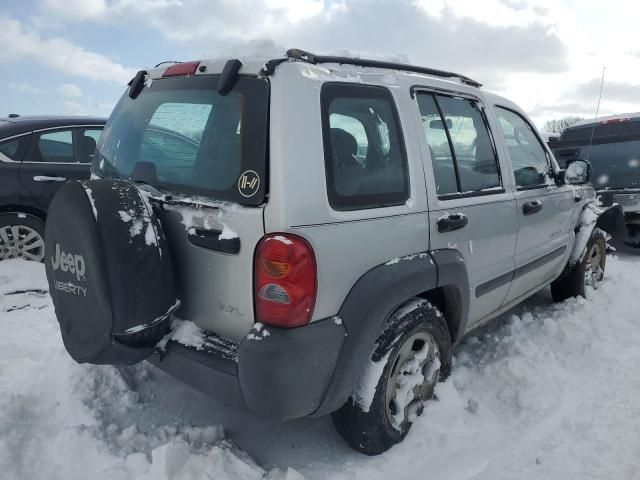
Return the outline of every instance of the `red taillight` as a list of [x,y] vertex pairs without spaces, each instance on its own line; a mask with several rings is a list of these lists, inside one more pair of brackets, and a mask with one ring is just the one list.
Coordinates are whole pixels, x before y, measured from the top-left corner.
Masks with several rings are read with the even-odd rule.
[[311,318],[315,304],[317,287],[315,257],[312,249],[308,242],[302,238],[291,234],[271,234],[264,237],[257,246],[254,263],[254,295],[256,307],[256,321],[279,327],[295,327],[307,324]]
[[197,68],[200,63],[199,61],[193,61],[189,62],[184,62],[175,64],[171,66],[166,69],[162,76],[165,77],[191,75],[195,73]]

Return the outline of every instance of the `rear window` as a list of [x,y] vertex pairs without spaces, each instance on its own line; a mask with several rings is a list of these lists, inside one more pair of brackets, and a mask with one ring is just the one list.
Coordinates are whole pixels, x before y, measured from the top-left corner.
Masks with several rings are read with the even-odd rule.
[[570,159],[589,159],[592,165],[592,183],[596,189],[609,189],[640,188],[640,138],[608,143],[593,143],[590,149],[588,143],[572,147],[554,149],[554,154],[563,168]]
[[217,93],[218,76],[183,77],[154,80],[150,87],[145,87],[136,99],[130,99],[127,92],[116,107],[101,137],[91,171],[101,176],[142,181],[163,189],[180,193],[203,195],[218,199],[253,205],[263,203],[266,194],[268,89],[268,81],[255,78],[240,77],[229,95],[222,96]]
[[325,166],[329,203],[335,210],[349,210],[384,207],[406,203],[409,195],[408,173],[405,149],[395,106],[390,92],[382,87],[336,83],[327,83],[322,88],[322,105]]
[[[640,189],[640,121],[630,121],[597,126],[594,130],[592,124],[588,128],[572,129],[566,130],[561,139],[560,144],[553,144],[553,152],[560,166],[564,168],[568,161],[575,159],[588,159],[593,166],[592,182],[596,189]],[[591,141],[591,132],[594,136]]]

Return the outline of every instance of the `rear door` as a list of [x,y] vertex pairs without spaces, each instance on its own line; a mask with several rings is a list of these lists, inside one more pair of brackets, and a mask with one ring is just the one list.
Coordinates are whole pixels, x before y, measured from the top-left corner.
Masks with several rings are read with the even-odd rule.
[[461,254],[466,264],[471,292],[469,326],[476,324],[499,308],[508,292],[514,267],[514,256],[516,240],[516,225],[515,202],[509,179],[501,174],[505,167],[500,159],[481,101],[476,98],[423,91],[416,94],[431,165],[426,166],[430,213],[430,250],[455,249]]
[[88,179],[90,175],[90,164],[103,127],[94,125],[61,127],[34,132],[25,158],[20,167],[20,178],[23,184],[42,208],[46,210],[58,189],[67,181]]
[[0,141],[0,206],[11,205],[23,205],[36,206],[31,201],[30,194],[25,188],[20,180],[19,174],[20,170],[20,164],[26,153],[29,144],[30,134],[28,133]]
[[579,211],[579,193],[569,185],[558,186],[555,182],[550,154],[528,120],[520,112],[496,105],[496,112],[510,158],[516,185],[516,198],[518,222],[518,230],[515,260],[516,268],[513,282],[505,303],[513,301],[535,289],[557,276],[565,264],[574,236],[573,230]]

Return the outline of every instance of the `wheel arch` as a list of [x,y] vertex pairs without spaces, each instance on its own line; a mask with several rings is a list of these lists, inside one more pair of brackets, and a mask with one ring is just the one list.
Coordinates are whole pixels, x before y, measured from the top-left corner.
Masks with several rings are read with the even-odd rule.
[[40,208],[34,206],[22,204],[7,204],[0,206],[0,214],[15,213],[22,213],[34,216],[45,223],[47,215],[45,211]]
[[599,215],[595,225],[595,227],[602,229],[610,235],[615,243],[620,243],[626,240],[625,218],[623,208],[617,204],[607,208]]
[[460,339],[465,328],[468,315],[469,293],[466,266],[458,251],[452,250],[438,250],[430,252],[422,252],[377,266],[365,273],[353,286],[342,305],[338,314],[344,324],[347,333],[330,383],[321,405],[313,415],[318,416],[332,412],[342,406],[352,392],[366,363],[374,350],[375,343],[386,320],[404,304],[411,299],[417,297],[427,299],[443,310],[453,342]]

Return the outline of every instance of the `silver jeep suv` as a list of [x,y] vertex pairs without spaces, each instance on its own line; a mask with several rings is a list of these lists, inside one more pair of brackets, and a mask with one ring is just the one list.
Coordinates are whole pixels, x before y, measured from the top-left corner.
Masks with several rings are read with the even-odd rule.
[[291,49],[285,57],[266,61],[213,60],[166,64],[137,74],[108,121],[94,157],[92,181],[66,184],[54,201],[47,226],[47,272],[66,350],[79,362],[130,364],[146,359],[184,382],[213,395],[230,395],[254,414],[285,420],[332,413],[336,427],[349,445],[365,454],[376,454],[401,441],[439,382],[449,374],[453,347],[469,332],[549,285],[556,301],[583,294],[588,285],[596,289],[604,274],[608,232],[613,235],[622,215],[618,208],[602,209],[595,205],[588,161],[575,160],[562,171],[528,117],[513,102],[481,90],[479,83],[462,75],[421,67],[354,58],[319,56]]

